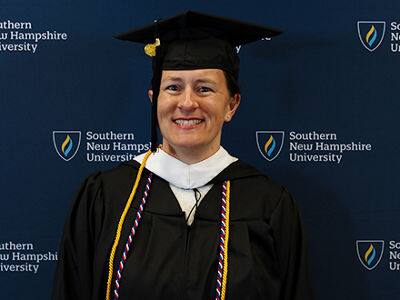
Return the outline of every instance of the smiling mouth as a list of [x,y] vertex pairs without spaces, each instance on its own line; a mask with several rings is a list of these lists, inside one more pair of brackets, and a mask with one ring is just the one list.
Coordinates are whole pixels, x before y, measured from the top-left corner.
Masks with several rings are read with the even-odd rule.
[[173,122],[177,123],[179,125],[196,125],[202,122],[202,120],[200,119],[190,119],[188,120],[184,119],[178,119]]
[[201,119],[175,119],[174,122],[176,124],[181,128],[186,128],[188,129],[196,127],[199,124],[203,122],[203,120]]

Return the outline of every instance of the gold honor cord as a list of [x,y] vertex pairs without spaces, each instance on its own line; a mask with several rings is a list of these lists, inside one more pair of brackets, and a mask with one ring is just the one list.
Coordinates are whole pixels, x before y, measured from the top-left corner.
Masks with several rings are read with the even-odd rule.
[[229,236],[230,214],[230,182],[229,179],[226,183],[226,222],[224,250],[224,265],[222,283],[221,300],[225,300],[226,296],[227,277],[228,275],[228,250]]
[[122,214],[119,221],[114,242],[111,251],[109,261],[109,268],[107,284],[106,300],[110,300],[111,292],[111,286],[113,274],[114,262],[115,255],[116,251],[121,235],[123,225],[127,214],[129,210],[139,184],[142,173],[148,158],[152,152],[149,150],[145,155],[142,162],[136,177],[136,179],[130,195],[128,199]]
[[[146,154],[139,169],[135,182],[130,195],[128,199],[123,212],[118,223],[115,239],[111,250],[109,262],[109,270],[108,275],[106,296],[106,300],[110,300],[111,292],[111,287],[116,249],[118,245],[121,235],[123,225],[127,214],[129,210],[138,186],[140,181],[141,176],[147,160],[151,153],[150,149]],[[226,230],[224,248],[224,266],[222,284],[221,300],[225,300],[226,296],[226,291],[228,271],[228,250],[229,236],[230,214],[230,181],[227,181],[226,202]]]

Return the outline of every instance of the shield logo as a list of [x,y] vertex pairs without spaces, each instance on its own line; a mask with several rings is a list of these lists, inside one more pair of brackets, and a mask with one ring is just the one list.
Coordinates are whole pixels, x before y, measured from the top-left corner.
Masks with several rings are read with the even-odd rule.
[[357,24],[358,35],[361,42],[364,47],[371,52],[377,49],[381,44],[383,40],[385,33],[386,26],[386,22],[382,21],[358,21]]
[[265,159],[269,161],[273,161],[280,153],[282,149],[284,141],[284,131],[256,131],[256,138],[258,149],[261,154]]
[[54,147],[57,153],[63,160],[68,161],[74,157],[78,151],[80,145],[81,137],[81,131],[53,131],[53,141]]
[[373,270],[380,262],[382,258],[384,250],[384,240],[356,240],[356,249],[358,257],[361,263],[365,268],[369,270]]

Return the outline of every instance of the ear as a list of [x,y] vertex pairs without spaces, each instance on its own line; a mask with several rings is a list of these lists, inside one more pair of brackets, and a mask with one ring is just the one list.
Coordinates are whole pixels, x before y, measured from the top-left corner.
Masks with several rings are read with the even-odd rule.
[[228,110],[225,116],[225,122],[230,122],[232,119],[236,111],[239,106],[241,99],[241,94],[237,93],[230,99]]
[[152,102],[153,94],[153,92],[150,88],[147,93],[147,94],[149,98],[150,102]]

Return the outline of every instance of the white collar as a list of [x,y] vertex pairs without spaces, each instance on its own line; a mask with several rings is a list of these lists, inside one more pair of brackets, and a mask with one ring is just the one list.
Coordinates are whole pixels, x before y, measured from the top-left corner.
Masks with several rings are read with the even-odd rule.
[[[146,168],[152,172],[175,186],[184,189],[192,189],[204,186],[206,184],[228,166],[232,163],[238,160],[238,159],[232,156],[221,146],[220,146],[219,150],[209,158],[194,164],[187,164],[168,154],[164,150],[160,149],[150,155],[146,163]],[[133,159],[141,164],[145,154],[140,154]]]

